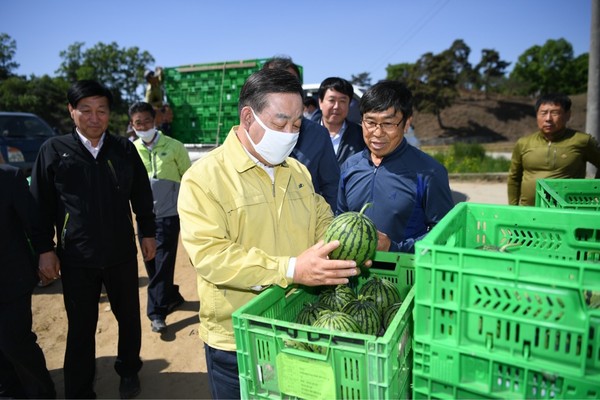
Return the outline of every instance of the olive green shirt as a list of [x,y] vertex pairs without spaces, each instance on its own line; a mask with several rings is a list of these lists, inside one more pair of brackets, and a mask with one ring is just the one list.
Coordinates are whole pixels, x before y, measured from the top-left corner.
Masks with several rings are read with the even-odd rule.
[[586,163],[590,162],[600,170],[600,145],[591,135],[567,128],[561,137],[553,141],[549,141],[541,131],[523,137],[518,140],[513,150],[510,169],[507,180],[508,200],[510,205],[524,205],[535,206],[536,179],[577,178],[581,179],[586,177]]

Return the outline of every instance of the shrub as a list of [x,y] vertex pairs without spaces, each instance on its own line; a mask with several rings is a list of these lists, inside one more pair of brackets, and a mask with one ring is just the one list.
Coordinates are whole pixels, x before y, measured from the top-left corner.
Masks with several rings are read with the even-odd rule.
[[510,165],[510,160],[503,158],[495,158],[487,156],[484,147],[479,144],[459,143],[455,143],[448,150],[434,153],[432,156],[446,167],[449,173],[480,173],[503,172],[508,172]]

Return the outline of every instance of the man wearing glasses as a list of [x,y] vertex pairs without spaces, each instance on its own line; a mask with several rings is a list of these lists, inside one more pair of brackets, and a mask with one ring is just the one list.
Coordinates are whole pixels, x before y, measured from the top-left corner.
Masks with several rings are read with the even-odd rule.
[[367,148],[349,158],[342,166],[338,197],[337,214],[348,211],[359,211],[365,203],[372,202],[372,207],[367,208],[366,215],[374,221],[379,235],[377,251],[414,252],[414,243],[426,235],[428,231],[444,217],[454,204],[452,198],[446,169],[438,162],[430,156],[409,144],[404,136],[410,125],[412,118],[412,92],[403,84],[396,81],[381,81],[369,89],[362,97],[360,103],[363,137]]

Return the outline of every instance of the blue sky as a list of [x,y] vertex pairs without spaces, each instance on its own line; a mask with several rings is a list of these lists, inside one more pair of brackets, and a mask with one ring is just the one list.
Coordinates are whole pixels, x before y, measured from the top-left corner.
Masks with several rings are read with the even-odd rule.
[[533,45],[542,45],[549,39],[564,38],[572,44],[575,56],[589,51],[591,14],[591,0],[348,0],[344,1],[230,0],[144,0],[67,1],[63,0],[0,0],[2,15],[0,30],[16,40],[17,49],[14,61],[20,64],[17,74],[54,75],[61,62],[59,53],[75,42],[85,42],[85,49],[101,42],[106,43],[117,42],[120,47],[138,47],[149,52],[160,66],[171,67],[183,65],[265,58],[281,54],[289,55],[304,68],[304,83],[318,83],[330,76],[338,76],[348,79],[363,72],[369,72],[373,82],[385,78],[387,65],[415,61],[426,52],[438,53],[448,48],[455,39],[463,39],[471,49],[470,62],[474,65],[479,61],[482,49],[496,49],[503,59],[514,64],[520,54]]

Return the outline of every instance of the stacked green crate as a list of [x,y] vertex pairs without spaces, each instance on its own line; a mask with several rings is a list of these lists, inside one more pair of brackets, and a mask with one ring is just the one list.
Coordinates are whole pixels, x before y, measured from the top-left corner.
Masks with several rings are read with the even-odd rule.
[[233,125],[238,124],[238,114],[237,107],[240,91],[247,78],[253,73],[261,69],[266,59],[249,60],[190,65],[168,68],[164,69],[165,79],[164,83],[167,100],[173,111],[172,135],[182,142],[208,145],[220,145]]
[[596,179],[540,179],[536,181],[536,196],[535,203],[536,207],[549,208],[574,209],[592,211],[600,211],[600,180]]
[[[411,394],[412,338],[412,312],[414,300],[414,258],[412,254],[377,252],[373,267],[362,273],[355,282],[359,288],[371,277],[376,276],[389,280],[400,290],[403,303],[383,336],[378,336],[329,330],[295,323],[296,316],[307,302],[315,301],[318,295],[314,288],[291,288],[271,287],[244,306],[234,312],[233,317],[242,398],[281,399],[409,399]],[[315,352],[308,349],[318,347],[323,351]]]
[[590,299],[590,293],[600,290],[600,214],[583,211],[460,203],[424,239],[416,243],[415,280],[413,392],[414,398],[600,398],[600,311]]

